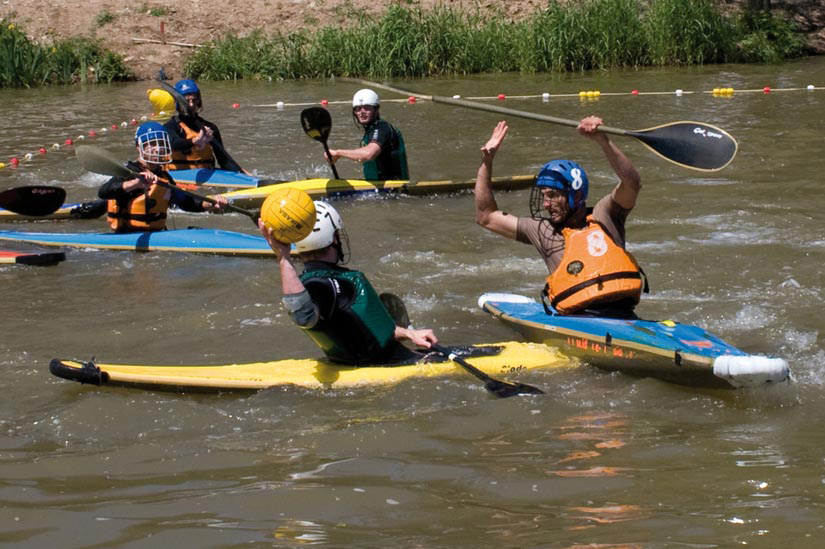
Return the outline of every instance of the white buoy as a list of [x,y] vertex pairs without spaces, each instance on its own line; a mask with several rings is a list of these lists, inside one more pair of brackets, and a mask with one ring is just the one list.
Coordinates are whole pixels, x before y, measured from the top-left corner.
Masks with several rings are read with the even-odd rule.
[[27,161],[31,161],[33,157],[32,153],[27,153],[24,155],[24,159]]
[[542,98],[543,102],[548,102],[550,98],[550,94],[548,92],[544,92],[543,94],[542,92]]
[[284,108],[284,102],[280,101],[279,100],[276,104],[276,108],[280,110],[283,110]]
[[456,94],[451,97],[454,99],[460,99],[461,97],[460,95]]
[[675,93],[678,96],[682,96],[683,94],[683,90],[681,89],[677,89],[676,88]]
[[807,87],[808,90],[812,91],[816,88],[815,87],[813,84],[809,84]]

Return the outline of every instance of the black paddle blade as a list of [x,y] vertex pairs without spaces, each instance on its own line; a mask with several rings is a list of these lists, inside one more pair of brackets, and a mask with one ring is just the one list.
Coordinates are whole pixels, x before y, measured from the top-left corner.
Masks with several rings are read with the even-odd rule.
[[306,134],[311,138],[317,141],[326,142],[331,130],[332,122],[331,116],[327,110],[321,107],[310,107],[302,111],[300,116],[302,126]]
[[684,167],[704,171],[717,171],[727,166],[733,159],[738,149],[738,144],[732,136],[723,130],[714,126],[698,122],[680,121],[644,130],[628,131],[626,135],[639,139],[642,143],[659,156]]
[[401,298],[391,293],[382,293],[379,297],[383,304],[386,308],[392,318],[398,326],[409,327],[411,323],[406,307]]
[[536,387],[521,383],[512,383],[494,379],[491,379],[485,383],[485,388],[494,395],[499,398],[506,398],[521,395],[536,395],[545,394],[545,392]]
[[64,203],[66,196],[66,192],[63,188],[41,185],[35,185],[12,188],[0,193],[0,207],[15,213],[28,216],[39,216],[48,215],[59,209]]

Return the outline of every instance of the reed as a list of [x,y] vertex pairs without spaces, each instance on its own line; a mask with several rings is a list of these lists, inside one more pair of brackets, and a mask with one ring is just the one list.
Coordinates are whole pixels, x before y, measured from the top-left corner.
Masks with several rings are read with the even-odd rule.
[[769,62],[802,54],[801,41],[791,25],[769,15],[725,15],[709,0],[586,0],[562,2],[549,0],[546,6],[520,21],[512,21],[501,11],[464,10],[444,5],[428,10],[400,3],[390,6],[382,15],[342,14],[341,25],[268,37],[258,30],[247,36],[228,35],[196,51],[185,66],[185,72],[193,78],[207,79],[328,77],[336,75],[386,78],[504,71],[555,72],[651,65],[686,65],[729,62]]
[[79,82],[107,82],[133,79],[134,75],[125,66],[121,56],[103,49],[97,41],[87,38],[72,38],[53,42],[52,44],[40,45],[30,40],[12,20],[0,19],[0,87],[27,87],[51,84],[67,84]]

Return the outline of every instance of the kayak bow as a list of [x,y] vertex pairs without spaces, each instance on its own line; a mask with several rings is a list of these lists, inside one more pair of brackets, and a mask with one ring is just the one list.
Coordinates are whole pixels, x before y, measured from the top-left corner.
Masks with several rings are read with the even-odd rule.
[[653,321],[637,319],[616,319],[586,316],[548,314],[541,303],[521,295],[512,294],[488,293],[479,297],[479,307],[520,332],[527,340],[555,346],[567,355],[576,357],[584,362],[609,371],[617,371],[635,376],[656,378],[687,386],[718,388],[758,387],[789,380],[788,362],[780,358],[750,355],[698,327],[669,321]]

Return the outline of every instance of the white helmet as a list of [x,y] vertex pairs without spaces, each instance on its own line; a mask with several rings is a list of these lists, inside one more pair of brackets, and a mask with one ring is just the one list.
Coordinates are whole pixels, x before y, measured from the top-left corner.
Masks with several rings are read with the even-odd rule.
[[327,202],[315,200],[314,204],[316,209],[316,221],[312,231],[307,237],[295,243],[296,250],[301,253],[324,249],[335,242],[334,236],[338,231],[341,246],[338,250],[340,263],[346,263],[349,255],[348,239],[339,213]]
[[358,106],[368,105],[376,107],[379,107],[379,97],[372,89],[361,89],[353,96],[352,105],[353,109]]

